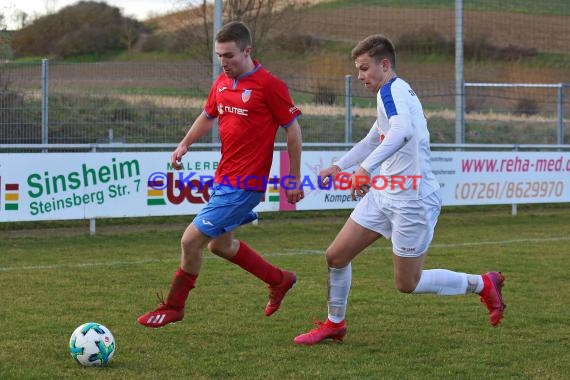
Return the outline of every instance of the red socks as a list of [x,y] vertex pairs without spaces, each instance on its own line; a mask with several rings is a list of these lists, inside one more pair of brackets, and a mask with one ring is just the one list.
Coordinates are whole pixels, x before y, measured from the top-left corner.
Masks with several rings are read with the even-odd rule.
[[166,303],[171,306],[182,309],[185,305],[185,302],[191,289],[195,287],[195,283],[198,275],[191,274],[183,271],[182,268],[178,268],[172,281],[171,287]]
[[331,321],[327,318],[325,325],[331,327],[336,328],[341,327],[346,324],[344,320],[342,322],[336,323]]
[[282,271],[268,262],[261,256],[242,241],[240,241],[240,246],[237,253],[230,261],[252,274],[269,285],[277,285],[282,281],[283,277]]
[[[256,252],[244,243],[240,241],[240,246],[236,255],[230,261],[238,265],[245,270],[249,272],[269,285],[277,285],[282,281],[283,277],[282,271],[278,268],[272,265],[264,259]],[[166,301],[167,304],[176,308],[184,308],[186,300],[190,291],[195,287],[195,283],[198,275],[191,274],[183,271],[182,268],[178,268],[172,281],[171,288]]]

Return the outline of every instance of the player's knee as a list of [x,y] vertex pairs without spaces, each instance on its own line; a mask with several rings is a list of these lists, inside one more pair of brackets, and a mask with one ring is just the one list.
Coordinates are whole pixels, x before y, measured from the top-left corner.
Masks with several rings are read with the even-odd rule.
[[207,246],[209,251],[213,253],[214,254],[218,254],[219,252],[219,247],[217,247],[214,241],[210,241]]
[[180,242],[181,246],[183,252],[186,251],[191,248],[192,239],[183,235]]
[[229,260],[235,255],[238,250],[239,246],[239,242],[236,240],[230,243],[226,241],[222,241],[214,239],[208,242],[208,248],[210,252],[220,257],[225,258]]
[[208,243],[208,248],[210,252],[216,255],[221,255],[223,254],[223,250],[221,246],[214,240],[213,240]]
[[183,257],[188,260],[193,259],[195,259],[197,255],[201,254],[201,247],[197,245],[196,241],[191,238],[184,235],[181,239],[181,249]]
[[337,268],[343,268],[347,266],[350,262],[350,261],[342,257],[327,249],[325,255],[328,267]]

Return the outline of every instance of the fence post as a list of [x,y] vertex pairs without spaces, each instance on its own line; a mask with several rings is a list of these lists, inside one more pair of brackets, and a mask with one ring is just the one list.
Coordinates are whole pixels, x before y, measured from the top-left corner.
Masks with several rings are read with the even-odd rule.
[[[48,109],[49,81],[49,59],[42,59],[41,67],[42,69],[42,93],[41,126],[42,130],[41,132],[42,144],[48,144],[49,141],[48,136],[49,131],[48,124],[48,115],[49,107]],[[42,150],[44,153],[48,151],[47,148]]]
[[345,78],[345,138],[345,143],[352,143],[352,75],[346,75]]
[[[91,237],[96,235],[96,218],[90,218],[89,221],[89,229]],[[96,145],[93,145],[91,149],[92,152],[96,152],[97,148],[96,149]]]
[[465,142],[464,135],[465,128],[464,124],[465,100],[464,72],[463,41],[463,0],[456,0],[455,3],[455,109],[456,113],[455,122],[455,144],[462,144]]
[[[223,20],[223,0],[215,0],[214,3],[213,28],[212,34],[213,38],[212,43],[212,85],[221,72],[221,68],[219,63],[218,58],[215,52],[215,41],[216,35],[221,28]],[[214,144],[219,144],[218,118],[214,119],[214,124],[212,128],[211,141]]]
[[558,102],[557,107],[558,119],[557,142],[560,145],[564,144],[564,93],[565,83],[559,83],[558,90]]
[[[517,216],[518,212],[518,205],[513,203],[512,205],[511,203],[511,215],[513,216]],[[515,152],[519,150],[519,145],[517,144],[514,145],[513,151]]]

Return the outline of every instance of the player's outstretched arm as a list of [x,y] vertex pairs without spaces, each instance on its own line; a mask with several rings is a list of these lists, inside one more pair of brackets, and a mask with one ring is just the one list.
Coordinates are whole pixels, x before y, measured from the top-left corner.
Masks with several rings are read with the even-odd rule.
[[397,152],[400,149],[413,137],[413,130],[410,118],[408,115],[396,115],[389,118],[390,128],[381,144],[372,151],[361,164],[364,169],[370,173],[371,173],[387,159]]
[[359,164],[379,145],[381,141],[376,120],[364,138],[357,143],[347,152],[336,163],[340,170],[344,170]]
[[212,128],[213,124],[213,119],[207,118],[203,111],[196,119],[189,130],[185,136],[178,145],[172,154],[170,162],[172,167],[177,170],[182,169],[181,160],[183,156],[187,153],[188,149],[192,144],[203,136]]
[[301,162],[302,140],[302,135],[300,127],[296,119],[285,129],[287,142],[287,149],[289,157],[290,167],[289,173],[290,177],[294,177],[297,186],[286,189],[287,198],[289,203],[296,203],[304,198],[304,191],[298,186],[301,182],[301,168],[300,170]]

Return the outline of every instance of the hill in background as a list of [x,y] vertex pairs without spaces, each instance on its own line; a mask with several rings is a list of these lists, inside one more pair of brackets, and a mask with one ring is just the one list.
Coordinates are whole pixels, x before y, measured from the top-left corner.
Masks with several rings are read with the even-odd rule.
[[[251,14],[244,15],[255,35],[255,55],[266,67],[286,80],[295,101],[303,110],[304,139],[309,142],[336,142],[345,140],[345,93],[346,75],[356,73],[349,52],[357,41],[369,34],[382,32],[394,40],[398,51],[397,74],[410,81],[422,100],[430,121],[433,142],[454,142],[455,125],[454,11],[447,1],[410,0],[405,2],[387,0],[327,2],[299,8],[283,8],[277,13],[256,18]],[[134,142],[176,142],[195,114],[199,112],[211,84],[211,7],[174,13],[146,21],[122,48],[99,53],[76,55],[63,59],[50,56],[50,141],[59,143],[115,141]],[[494,9],[465,9],[465,81],[470,82],[549,83],[570,82],[569,40],[570,30],[569,16],[561,10],[567,2],[558,2],[560,9],[551,13]],[[556,88],[497,88],[475,89],[466,87],[466,143],[554,143],[557,138],[559,100]],[[40,141],[41,105],[38,55],[31,64],[0,65],[0,87],[8,90],[1,94],[3,105],[0,141],[7,143]],[[353,140],[366,133],[374,116],[374,97],[352,78]],[[68,28],[67,33],[53,36],[74,46],[98,45],[100,35],[87,33],[74,34],[75,28]],[[63,30],[65,12],[49,20],[54,30],[41,29],[50,43],[49,33]],[[570,109],[570,96],[566,95],[563,109]],[[473,0],[470,4],[490,2]],[[38,31],[31,26],[25,32]],[[212,140],[210,136],[204,136],[204,142]],[[82,16],[101,16],[87,13]]]
[[[255,54],[274,70],[280,73],[314,76],[342,75],[355,72],[350,57],[350,51],[356,42],[369,34],[380,33],[387,35],[395,42],[399,57],[398,71],[413,79],[454,80],[455,28],[454,8],[448,7],[425,7],[436,2],[418,1],[401,2],[389,1],[315,1],[296,10],[284,12],[272,20],[272,27],[256,35]],[[467,81],[556,83],[570,81],[570,17],[560,10],[547,14],[489,10],[465,10],[464,25],[465,76]],[[210,60],[211,47],[204,49],[204,18],[203,10],[197,8],[155,18],[144,23],[153,31],[153,38],[166,42],[155,46],[177,54],[186,54],[193,59]],[[370,3],[391,3],[392,6],[366,5]],[[415,8],[393,4],[416,4]],[[142,46],[141,52],[153,51]],[[560,7],[570,8],[561,2]]]

